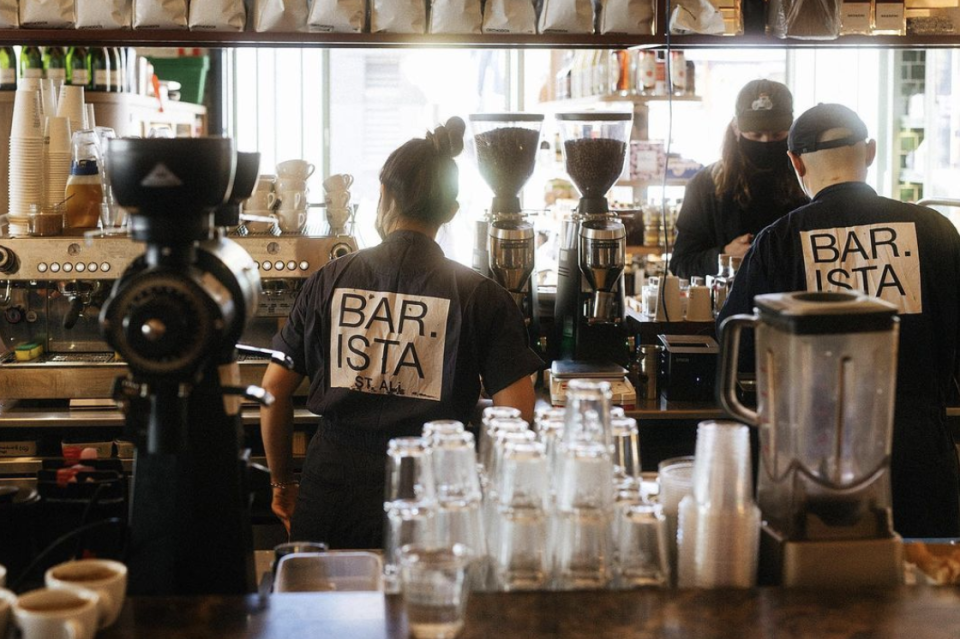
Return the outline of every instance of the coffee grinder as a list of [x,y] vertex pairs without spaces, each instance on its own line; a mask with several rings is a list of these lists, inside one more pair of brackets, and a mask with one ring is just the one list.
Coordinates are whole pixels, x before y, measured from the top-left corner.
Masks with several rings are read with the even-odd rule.
[[523,113],[470,114],[479,171],[495,195],[484,224],[478,226],[478,232],[486,232],[486,273],[508,290],[520,309],[529,332],[531,345],[536,349],[540,342],[540,330],[537,287],[534,277],[536,244],[533,224],[526,219],[522,211],[518,195],[533,173],[538,150],[543,115]]
[[625,264],[626,242],[625,227],[616,214],[609,209],[606,194],[621,176],[631,125],[631,115],[624,113],[587,112],[558,114],[566,171],[582,195],[576,211],[563,222],[554,318],[556,331],[552,349],[556,359],[591,360],[625,366],[629,358],[621,326],[625,312],[625,296],[622,276]]
[[[756,296],[756,314],[729,317],[721,326],[721,361],[718,395],[724,409],[735,418],[759,427],[760,465],[758,476],[758,503],[763,517],[759,583],[809,587],[889,586],[899,584],[902,572],[902,542],[892,527],[890,469],[899,325],[894,305],[862,294],[801,292]],[[734,392],[741,329],[755,328],[758,404],[756,412],[742,405]]]
[[115,395],[125,410],[127,434],[136,444],[130,522],[130,592],[144,595],[239,594],[250,592],[254,586],[248,488],[246,484],[247,460],[241,450],[240,398],[244,397],[267,404],[271,399],[259,387],[240,387],[236,342],[256,307],[260,288],[256,263],[238,244],[217,235],[211,227],[215,210],[229,200],[250,195],[256,175],[244,185],[235,181],[238,159],[230,139],[112,139],[107,151],[112,170],[110,180],[118,203],[130,212],[132,239],[146,243],[146,252],[134,261],[117,280],[100,316],[101,331],[108,344],[128,362],[129,374],[117,380]]

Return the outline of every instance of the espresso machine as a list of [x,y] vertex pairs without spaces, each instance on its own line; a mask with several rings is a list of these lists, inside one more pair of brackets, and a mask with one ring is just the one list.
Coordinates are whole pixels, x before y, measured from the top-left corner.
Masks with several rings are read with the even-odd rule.
[[631,124],[631,114],[591,112],[558,114],[566,169],[582,196],[576,211],[563,222],[554,318],[556,329],[552,349],[555,359],[580,361],[591,360],[601,364],[627,365],[628,356],[622,325],[625,313],[625,294],[622,276],[625,264],[626,230],[618,216],[608,208],[606,194],[621,176]]
[[[756,296],[756,314],[731,316],[721,326],[721,364],[717,395],[729,415],[759,428],[760,454],[757,500],[763,517],[759,583],[809,587],[890,586],[902,582],[902,541],[892,528],[890,469],[899,325],[893,304],[857,293],[799,292]],[[758,410],[745,408],[735,393],[740,336],[744,328],[755,329]]]
[[477,270],[492,277],[511,294],[520,309],[528,328],[531,346],[536,349],[540,346],[540,325],[537,284],[534,277],[536,244],[534,227],[522,211],[518,195],[533,173],[538,150],[543,115],[524,113],[491,113],[469,115],[473,133],[479,171],[493,192],[494,196],[486,220],[477,226],[484,245],[479,254],[487,254]]

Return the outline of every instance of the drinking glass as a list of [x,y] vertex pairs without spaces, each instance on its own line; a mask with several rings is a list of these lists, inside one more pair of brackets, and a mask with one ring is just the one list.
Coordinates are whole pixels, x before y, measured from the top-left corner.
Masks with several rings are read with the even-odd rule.
[[[497,428],[492,451],[492,460],[488,470],[494,492],[499,493],[502,479],[503,459],[506,449],[507,444],[512,443],[531,442],[535,441],[536,437],[532,431],[525,427],[522,429],[513,429]],[[522,424],[526,425],[526,422],[519,420]]]
[[397,592],[399,588],[400,551],[403,546],[410,544],[436,545],[436,506],[432,503],[395,501],[385,509],[384,548],[383,567],[384,587],[386,592]]
[[506,416],[492,417],[482,424],[481,439],[479,448],[480,462],[484,467],[488,475],[492,476],[492,468],[494,453],[494,446],[497,433],[501,431],[521,432],[529,429],[529,424],[519,416],[519,410],[516,415],[511,417]]
[[561,590],[594,589],[604,588],[609,584],[611,569],[611,532],[610,519],[607,511],[580,511],[575,513],[561,513],[557,519],[556,580],[557,588]]
[[571,512],[589,510],[608,513],[613,505],[613,470],[608,447],[598,442],[580,441],[563,446],[557,501],[557,508],[562,511]]
[[465,428],[463,423],[457,420],[434,420],[423,423],[422,432],[422,436],[428,443],[432,444],[434,436],[442,434],[457,434],[465,432]]
[[569,443],[579,440],[593,441],[608,445],[612,444],[610,429],[610,413],[612,398],[610,382],[582,379],[570,380],[567,389],[567,402],[565,414],[564,442]]
[[393,501],[433,502],[435,498],[435,483],[432,464],[431,450],[423,438],[416,437],[393,438],[388,443],[386,478],[385,502],[388,506]]
[[450,432],[432,434],[432,443],[433,475],[436,488],[436,495],[441,505],[453,502],[458,503],[480,503],[481,493],[479,478],[476,469],[476,457],[473,434],[468,432]]
[[638,425],[634,418],[619,417],[611,419],[611,433],[613,444],[613,457],[614,475],[616,480],[639,479],[641,472]]
[[617,580],[619,586],[625,588],[645,586],[663,586],[667,584],[669,571],[666,549],[666,535],[665,520],[654,505],[640,504],[618,509],[616,524],[617,558]]
[[547,507],[547,487],[549,479],[544,446],[538,442],[507,442],[504,453],[499,495],[499,504],[501,508],[514,509],[531,509],[545,512]]
[[470,551],[460,543],[448,549],[419,545],[405,545],[401,552],[401,579],[404,605],[410,630],[416,639],[452,639],[462,630],[469,591],[467,586]]
[[547,518],[542,511],[536,509],[520,508],[516,509],[502,508],[499,512],[500,526],[499,544],[496,550],[497,576],[500,588],[506,591],[543,589],[546,585],[550,575],[548,555],[549,544],[545,543],[547,536]]

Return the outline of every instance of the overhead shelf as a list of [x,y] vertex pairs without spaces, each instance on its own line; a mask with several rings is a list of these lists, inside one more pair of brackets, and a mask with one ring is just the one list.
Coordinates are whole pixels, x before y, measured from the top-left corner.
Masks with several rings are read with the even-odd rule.
[[367,48],[424,47],[608,49],[637,48],[663,49],[668,46],[678,49],[742,47],[803,48],[859,47],[870,48],[937,48],[960,47],[960,35],[928,36],[842,36],[834,41],[782,39],[766,36],[638,35],[504,34],[440,35],[436,34],[414,35],[382,33],[275,33],[165,30],[12,29],[0,31],[0,45],[60,45],[204,47],[288,47]]

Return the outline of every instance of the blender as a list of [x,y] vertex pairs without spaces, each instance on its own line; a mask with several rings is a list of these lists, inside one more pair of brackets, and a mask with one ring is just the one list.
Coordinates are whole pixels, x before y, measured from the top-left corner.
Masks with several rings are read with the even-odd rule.
[[563,222],[555,310],[556,337],[554,341],[557,359],[593,360],[626,366],[628,355],[620,325],[624,317],[625,303],[622,275],[625,263],[626,243],[625,227],[616,214],[609,209],[606,194],[621,176],[632,119],[629,113],[588,112],[557,114],[563,143],[563,153],[567,172],[582,195],[577,210]]
[[533,173],[538,150],[543,115],[526,113],[492,113],[469,115],[474,135],[477,160],[480,173],[493,192],[494,196],[486,220],[478,224],[478,241],[483,244],[476,250],[487,255],[475,261],[479,263],[481,272],[488,274],[509,292],[519,307],[529,331],[531,345],[539,345],[539,314],[536,282],[531,278],[535,265],[535,234],[533,224],[526,219],[520,206],[519,193]]
[[[759,427],[760,453],[757,500],[763,516],[759,582],[789,586],[842,587],[865,585],[894,585],[901,582],[902,543],[892,527],[890,473],[899,325],[893,304],[857,293],[797,292],[756,296],[756,315],[733,315],[721,325],[720,403],[732,417]],[[734,392],[741,329],[755,329],[758,404],[756,412],[742,405]]]

